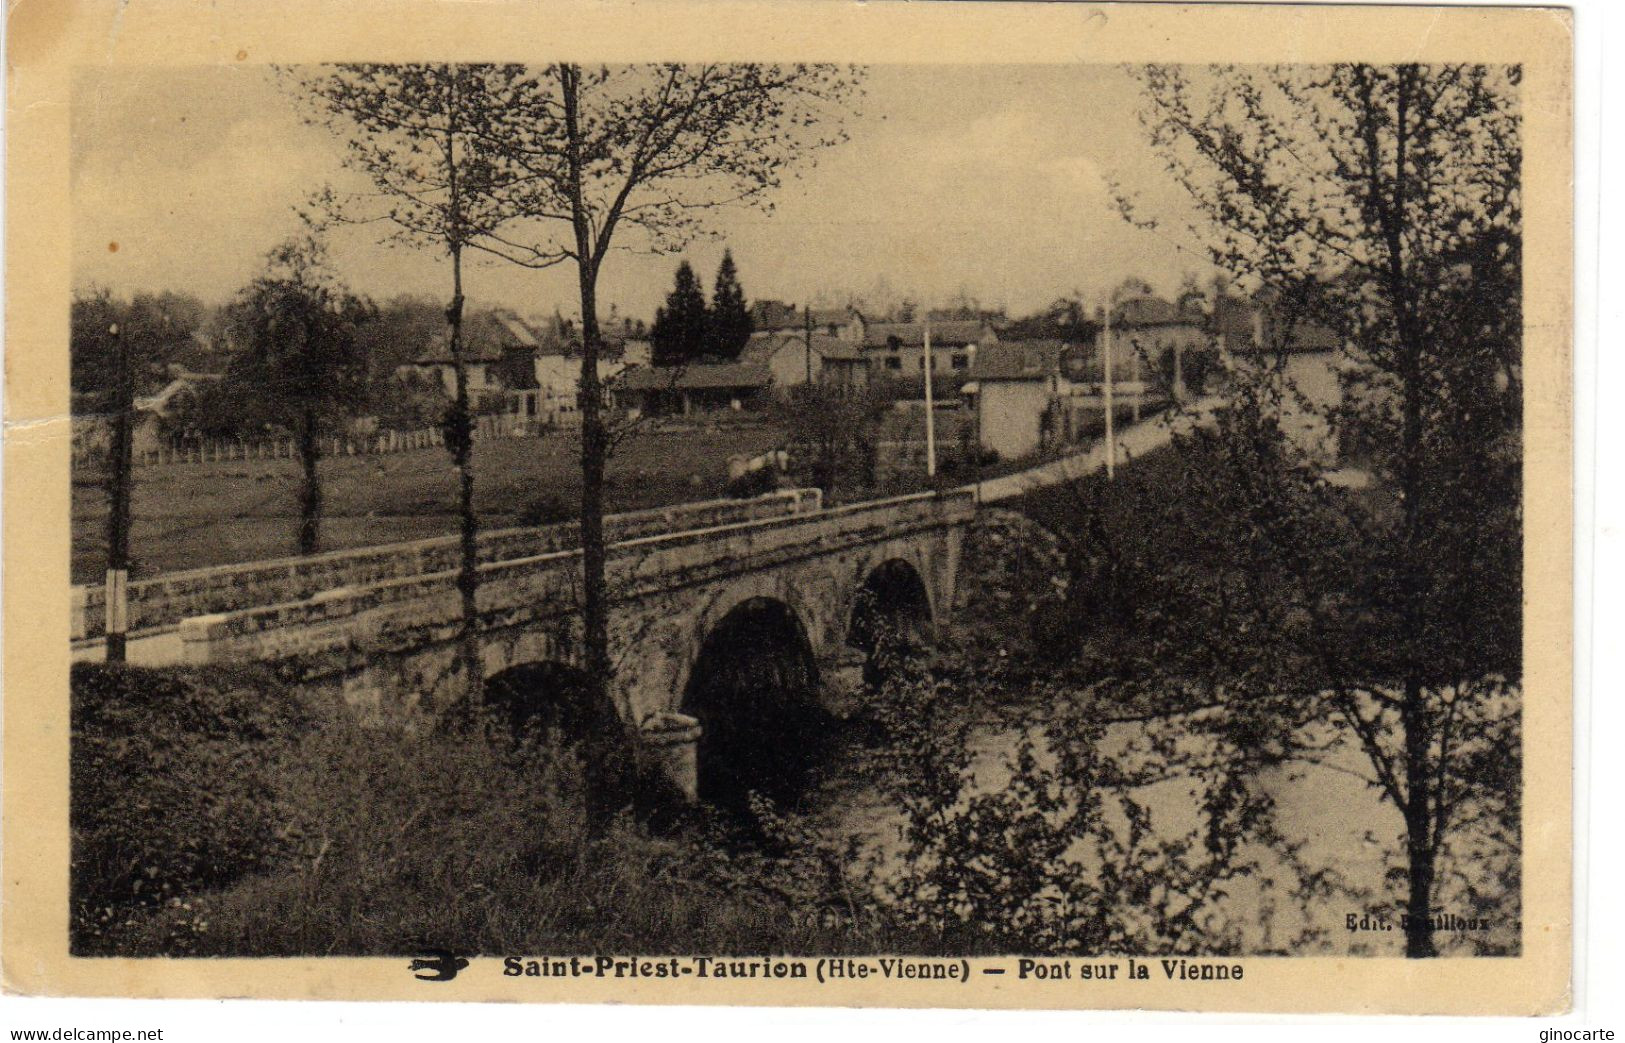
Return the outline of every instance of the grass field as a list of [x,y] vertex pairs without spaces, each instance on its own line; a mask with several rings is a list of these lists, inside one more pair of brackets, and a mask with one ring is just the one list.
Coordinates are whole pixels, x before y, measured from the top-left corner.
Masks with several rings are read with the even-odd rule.
[[[132,578],[141,579],[182,570],[295,555],[299,467],[294,460],[241,461],[137,467],[132,503]],[[456,479],[449,455],[441,447],[388,455],[329,458],[320,467],[324,498],[322,547],[335,550],[453,534],[456,530]],[[783,444],[782,431],[765,421],[704,428],[650,429],[633,433],[609,460],[606,483],[606,508],[613,513],[724,496],[730,455],[754,455]],[[580,496],[579,445],[574,432],[556,432],[541,438],[498,439],[476,443],[476,506],[483,528],[516,526],[531,505],[546,497],[562,515],[573,516]],[[74,472],[72,495],[72,583],[99,581],[105,562],[106,497],[100,468]],[[916,409],[887,412],[877,432],[883,446],[882,482],[862,496],[896,495],[925,488],[923,413]],[[957,453],[973,414],[945,411],[937,416],[937,444],[943,460]],[[953,473],[955,482],[992,478],[1032,464],[1026,460],[996,462]]]
[[[136,468],[131,549],[136,579],[171,571],[294,555],[299,473],[296,461],[275,459]],[[324,502],[323,549],[341,549],[456,532],[456,481],[449,455],[441,448],[390,455],[334,458],[321,463]],[[720,496],[727,481],[727,458],[735,453],[757,454],[780,443],[780,433],[766,425],[708,430],[637,432],[617,449],[607,468],[606,497],[609,511],[623,511]],[[480,442],[475,451],[476,504],[483,527],[512,526],[531,502],[548,495],[572,510],[579,503],[580,481],[577,438],[571,433]],[[98,470],[74,474],[72,576],[75,584],[99,579],[105,561],[106,500]]]

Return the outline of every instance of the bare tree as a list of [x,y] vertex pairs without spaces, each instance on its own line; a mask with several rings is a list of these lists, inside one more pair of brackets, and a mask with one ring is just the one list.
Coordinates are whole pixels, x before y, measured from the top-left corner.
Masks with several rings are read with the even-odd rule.
[[585,665],[595,699],[608,698],[610,674],[603,491],[605,462],[614,436],[606,423],[597,287],[612,246],[624,245],[630,230],[636,245],[658,252],[674,251],[705,232],[706,217],[723,205],[767,206],[787,171],[843,138],[838,119],[854,91],[856,71],[825,65],[670,64],[588,68],[564,63],[538,71],[487,127],[486,146],[503,151],[514,181],[524,183],[524,211],[531,225],[491,236],[508,256],[538,267],[570,260],[576,266],[582,327],[582,354],[579,390],[581,419],[583,607]]
[[511,186],[489,144],[493,114],[517,102],[532,84],[518,65],[400,65],[358,64],[286,71],[285,75],[310,104],[311,120],[332,130],[346,145],[345,162],[369,181],[371,191],[342,194],[330,188],[317,196],[317,209],[326,219],[349,223],[380,223],[387,228],[385,239],[445,253],[451,265],[451,299],[445,311],[454,376],[453,402],[445,421],[446,445],[458,472],[461,559],[457,583],[461,598],[460,658],[470,699],[477,701],[482,685],[476,594],[478,586],[478,521],[474,505],[473,428],[466,369],[463,361],[464,257],[472,249],[507,256],[498,232],[513,216]]
[[[1335,556],[1302,544],[1300,518],[1281,514],[1292,500],[1252,501],[1260,538],[1278,563],[1295,564],[1304,597],[1291,615],[1328,693],[1328,710],[1343,721],[1371,764],[1373,784],[1403,815],[1407,954],[1434,956],[1433,926],[1440,852],[1470,806],[1517,802],[1485,752],[1508,733],[1487,706],[1519,675],[1521,246],[1519,69],[1506,67],[1342,64],[1334,66],[1140,70],[1149,136],[1195,207],[1191,224],[1218,268],[1264,290],[1270,313],[1263,346],[1238,368],[1233,414],[1219,432],[1236,447],[1277,439],[1281,407],[1309,414],[1375,477],[1378,496],[1338,498],[1325,493],[1325,464],[1282,447],[1258,454],[1241,490],[1285,496],[1281,479],[1296,476],[1320,504],[1336,504],[1346,539]],[[1328,330],[1343,347],[1342,403],[1312,403],[1283,376],[1282,353],[1308,325]],[[1285,468],[1273,478],[1258,477],[1265,465]]]

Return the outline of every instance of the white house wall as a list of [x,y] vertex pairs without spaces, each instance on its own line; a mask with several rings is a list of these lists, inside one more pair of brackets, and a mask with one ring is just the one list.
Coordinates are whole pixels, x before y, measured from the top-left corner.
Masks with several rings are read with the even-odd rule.
[[1021,458],[1039,449],[1041,418],[1051,399],[1048,381],[1028,381],[985,381],[981,383],[978,398],[978,422],[980,443],[986,449],[994,450],[1004,459]]

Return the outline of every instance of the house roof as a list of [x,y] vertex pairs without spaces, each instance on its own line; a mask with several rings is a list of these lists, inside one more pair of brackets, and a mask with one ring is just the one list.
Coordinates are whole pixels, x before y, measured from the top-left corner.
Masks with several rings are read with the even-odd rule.
[[760,331],[768,331],[798,327],[805,321],[795,305],[776,300],[764,299],[752,302],[749,309],[753,329]]
[[718,363],[714,364],[695,364],[682,367],[655,367],[635,369],[623,375],[621,387],[633,391],[688,390],[763,389],[771,383],[771,374],[765,366],[740,363]]
[[1254,306],[1246,299],[1238,296],[1224,295],[1215,299],[1209,322],[1209,331],[1224,336],[1252,337],[1253,332]]
[[971,372],[971,379],[979,382],[1002,381],[1042,380],[1058,373],[1062,356],[1068,346],[1060,340],[1030,340],[1015,342],[1000,342],[984,346],[978,351]]
[[528,347],[536,347],[539,343],[535,332],[516,315],[506,312],[492,313],[491,317],[511,339],[514,345]]
[[[925,323],[875,323],[866,327],[863,344],[867,348],[885,348],[895,339],[903,347],[922,347],[926,327]],[[933,346],[949,347],[981,342],[992,330],[986,323],[978,320],[954,320],[929,323]]]
[[[1336,351],[1342,346],[1342,339],[1334,330],[1299,313],[1293,317],[1276,315],[1275,307],[1280,298],[1279,293],[1267,288],[1257,293],[1251,302],[1243,302],[1249,322],[1244,332],[1237,329],[1235,339],[1241,342],[1234,346],[1242,350],[1257,350],[1261,348],[1290,353]],[[1257,336],[1251,322],[1255,313],[1262,315],[1261,330]],[[1290,321],[1291,325],[1283,342],[1280,330],[1282,323]],[[1263,343],[1258,343],[1260,335]]]
[[[807,344],[806,333],[786,330],[753,335],[737,360],[743,364],[767,366],[780,351],[789,350],[804,352]],[[812,350],[825,360],[860,360],[863,356],[858,346],[823,333],[814,332],[811,336]]]
[[[1255,312],[1262,315],[1262,331],[1263,347],[1288,353],[1337,351],[1343,346],[1343,339],[1331,328],[1308,317],[1308,309],[1282,305],[1284,294],[1274,286],[1265,286],[1254,293],[1251,300],[1243,302],[1249,310],[1249,317]],[[1255,349],[1259,347],[1250,325],[1239,346],[1243,349]],[[1282,321],[1292,321],[1290,332],[1282,345],[1279,331]],[[1348,278],[1348,274],[1344,273],[1333,280]]]
[[1337,334],[1326,326],[1317,323],[1305,321],[1299,323],[1294,327],[1284,350],[1291,352],[1304,352],[1333,351],[1341,347],[1341,341]]
[[824,341],[820,342],[815,334],[814,347],[821,352],[826,361],[863,362],[865,358],[861,346],[851,342],[828,336]]
[[[544,337],[542,344],[536,350],[537,355],[554,355],[579,359],[582,353],[582,342],[579,333],[572,333],[568,338],[554,337]],[[619,336],[607,333],[600,333],[600,357],[607,359],[619,358],[624,352],[626,343]]]
[[[537,334],[516,315],[501,311],[482,311],[468,315],[463,325],[463,362],[468,363],[492,363],[500,361],[508,351],[516,349],[536,349],[541,344]],[[415,361],[419,365],[451,364],[449,330],[437,333],[432,343],[421,352]]]
[[139,397],[134,400],[132,404],[137,411],[164,414],[177,396],[206,382],[221,380],[221,374],[188,372],[180,371],[161,389],[152,395]]

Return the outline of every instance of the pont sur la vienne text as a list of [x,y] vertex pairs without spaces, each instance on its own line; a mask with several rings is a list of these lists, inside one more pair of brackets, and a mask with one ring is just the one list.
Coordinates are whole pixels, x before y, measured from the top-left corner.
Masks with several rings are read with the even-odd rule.
[[1240,981],[1245,969],[1238,963],[1179,958],[1144,960],[1134,958],[1102,960],[1021,958],[1004,961],[980,961],[974,969],[967,960],[891,957],[754,958],[696,956],[648,958],[607,956],[530,958],[510,956],[502,960],[504,977],[547,978],[758,980],[802,979],[822,984],[870,980],[965,982],[1009,980],[1033,982],[1124,981]]

